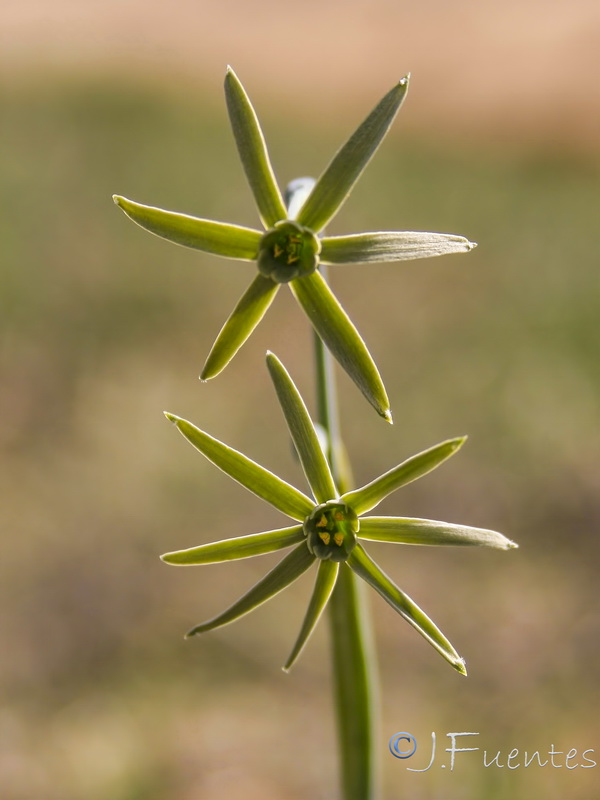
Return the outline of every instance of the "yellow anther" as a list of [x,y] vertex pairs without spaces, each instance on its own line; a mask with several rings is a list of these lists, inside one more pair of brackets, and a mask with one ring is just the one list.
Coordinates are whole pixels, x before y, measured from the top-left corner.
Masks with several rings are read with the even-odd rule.
[[339,532],[334,535],[334,540],[336,544],[337,545],[341,547],[344,541],[344,535]]
[[287,259],[287,264],[290,265],[298,261],[299,260],[299,256],[295,255],[289,255]]
[[327,519],[325,515],[326,514],[322,514],[320,518],[315,524],[316,527],[321,527],[319,528],[327,527]]
[[338,511],[334,514],[334,519],[337,521],[342,521],[344,518],[344,516],[342,512]]
[[320,539],[322,540],[325,545],[329,545],[330,539],[330,534],[326,532],[323,532],[318,534]]
[[275,244],[273,248],[273,254],[275,258],[279,258],[283,253],[285,249],[281,248],[278,244]]

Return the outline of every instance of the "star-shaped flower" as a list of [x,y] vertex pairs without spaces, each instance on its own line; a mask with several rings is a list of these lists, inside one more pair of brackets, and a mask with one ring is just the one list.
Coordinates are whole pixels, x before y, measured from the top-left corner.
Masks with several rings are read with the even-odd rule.
[[162,560],[173,565],[200,565],[250,557],[290,547],[292,551],[261,580],[227,610],[192,629],[187,636],[205,632],[232,622],[272,597],[290,584],[317,561],[318,567],[316,582],[300,632],[284,668],[288,670],[299,655],[316,625],[331,595],[340,569],[351,569],[369,584],[437,650],[459,673],[466,674],[465,664],[449,641],[423,611],[372,560],[361,544],[361,540],[426,545],[479,545],[508,550],[517,546],[499,532],[423,519],[373,516],[367,515],[389,494],[433,470],[457,451],[465,441],[465,437],[446,440],[408,459],[361,488],[339,494],[313,424],[298,390],[281,362],[269,352],[267,363],[291,436],[313,496],[308,496],[240,453],[202,431],[189,422],[171,414],[166,415],[190,443],[225,473],[293,520],[295,524],[289,527],[202,545],[164,555]]
[[225,80],[225,93],[230,120],[240,157],[265,231],[202,219],[139,204],[116,195],[114,200],[132,220],[152,233],[179,244],[229,258],[257,262],[258,272],[221,330],[209,354],[201,375],[203,381],[214,377],[226,366],[259,323],[282,283],[287,283],[320,337],[379,414],[391,422],[390,404],[376,365],[358,332],[317,269],[318,265],[409,260],[471,250],[475,245],[462,236],[422,232],[377,232],[338,236],[323,236],[324,229],[337,213],[388,131],[405,96],[409,77],[402,78],[383,98],[339,151],[317,181],[302,179],[293,188],[291,205],[286,205],[276,181],[260,126],[251,103],[233,70],[228,69]]

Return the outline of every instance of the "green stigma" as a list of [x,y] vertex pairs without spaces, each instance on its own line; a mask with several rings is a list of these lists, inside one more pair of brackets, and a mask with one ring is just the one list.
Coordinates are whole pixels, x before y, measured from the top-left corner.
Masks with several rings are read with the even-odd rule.
[[284,220],[276,223],[274,227],[265,233],[261,239],[257,264],[260,273],[278,283],[286,283],[296,278],[307,275],[315,271],[318,265],[321,246],[320,241],[312,231],[292,221]]
[[320,559],[341,562],[347,559],[356,544],[356,534],[359,529],[359,519],[351,507],[337,501],[329,501],[316,507],[304,521],[303,525],[308,547],[311,553]]

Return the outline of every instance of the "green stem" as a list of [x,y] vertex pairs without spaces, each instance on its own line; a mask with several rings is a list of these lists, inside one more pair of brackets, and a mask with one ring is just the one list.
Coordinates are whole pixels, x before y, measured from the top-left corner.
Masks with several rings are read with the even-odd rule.
[[[377,694],[378,679],[376,662],[363,585],[346,565],[342,564],[335,587],[328,605],[332,646],[333,678],[341,768],[342,800],[374,800],[378,793],[376,746]],[[317,408],[317,420],[324,430],[327,440],[327,455],[336,485],[342,493],[349,490],[352,482],[344,447],[341,439],[333,358],[318,335],[314,332],[314,344]],[[311,179],[299,179],[288,185],[285,198],[291,217],[295,216],[314,183]],[[327,281],[326,266],[320,265],[320,271]]]
[[[344,800],[372,800],[376,795],[376,740],[377,670],[363,588],[352,571],[343,563],[329,604],[330,633],[332,644],[333,678],[341,763],[341,775]],[[329,459],[336,485],[343,493],[350,482],[340,437],[333,358],[315,333],[315,353],[317,388],[318,420],[327,433]]]
[[333,677],[337,718],[343,800],[374,800],[379,793],[378,767],[376,731],[378,715],[377,668],[363,586],[346,564],[342,564],[335,587],[328,605],[332,645]]

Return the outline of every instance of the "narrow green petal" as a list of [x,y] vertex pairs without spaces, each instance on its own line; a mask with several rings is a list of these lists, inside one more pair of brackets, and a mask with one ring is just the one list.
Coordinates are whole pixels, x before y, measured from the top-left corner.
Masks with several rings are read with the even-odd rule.
[[293,441],[309,484],[318,503],[324,503],[339,496],[333,480],[330,469],[311,419],[302,398],[287,371],[279,359],[272,353],[267,353],[267,364]]
[[272,228],[274,223],[287,217],[286,209],[272,169],[264,138],[253,107],[242,85],[233,70],[228,66],[225,81],[225,91],[227,106],[231,124],[238,150],[247,178],[256,201],[261,219],[266,228]]
[[315,329],[330,351],[381,416],[385,418],[388,422],[392,422],[389,400],[384,386],[376,366],[367,348],[360,335],[319,272],[300,278],[289,283],[293,293],[309,318]]
[[314,503],[305,495],[244,455],[199,429],[190,422],[171,414],[165,412],[166,417],[175,425],[185,438],[209,460],[229,476],[253,493],[293,519],[301,522],[314,509]]
[[315,559],[309,552],[306,546],[303,542],[290,553],[273,569],[227,610],[212,619],[197,626],[188,632],[187,637],[223,626],[232,622],[251,611],[277,594],[293,582],[304,572],[309,568]]
[[313,190],[298,214],[297,221],[317,232],[321,231],[336,214],[377,149],[392,123],[406,94],[409,79],[407,75],[389,92],[388,92],[339,151],[317,181]]
[[232,259],[253,260],[257,257],[261,235],[257,230],[215,221],[207,220],[136,203],[120,196],[114,195],[113,200],[125,213],[134,222],[155,235],[173,242],[177,244]]
[[168,564],[185,566],[192,565],[202,565],[252,557],[285,548],[298,543],[304,539],[303,526],[294,526],[286,528],[214,542],[183,550],[166,553],[160,558]]
[[283,667],[284,671],[289,671],[301,653],[317,624],[328,602],[335,585],[339,569],[339,562],[325,560],[320,563],[314,588],[300,632],[288,659]]
[[415,232],[403,232],[374,232],[322,238],[321,262],[330,264],[382,262],[412,260],[433,257],[453,253],[467,252],[477,246],[462,236],[437,233]]
[[209,354],[201,374],[201,380],[208,380],[214,377],[224,369],[249,337],[264,315],[272,302],[279,288],[273,281],[258,274],[242,296],[221,330]]
[[367,554],[361,546],[357,545],[352,552],[347,562],[357,575],[368,583],[407,621],[460,673],[466,675],[465,661],[460,657],[452,645],[427,615],[404,593],[393,582],[377,565]]
[[376,506],[386,497],[397,489],[430,472],[454,454],[463,444],[466,440],[466,436],[445,441],[413,456],[368,484],[356,490],[347,493],[342,496],[342,501],[350,505],[359,516],[371,510]]
[[505,550],[517,548],[517,544],[498,532],[490,530],[425,519],[389,517],[360,517],[360,538],[374,541],[418,545],[445,545],[482,546]]

